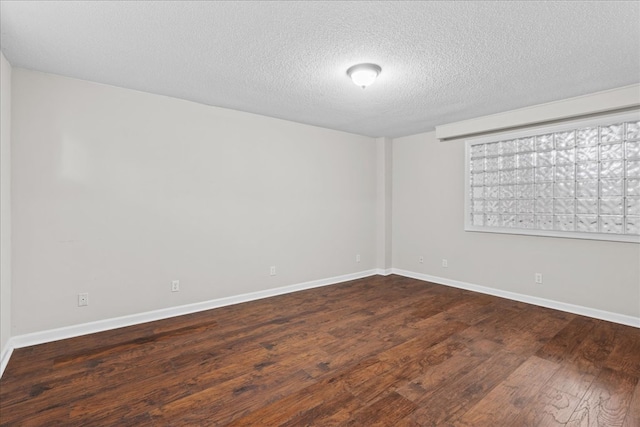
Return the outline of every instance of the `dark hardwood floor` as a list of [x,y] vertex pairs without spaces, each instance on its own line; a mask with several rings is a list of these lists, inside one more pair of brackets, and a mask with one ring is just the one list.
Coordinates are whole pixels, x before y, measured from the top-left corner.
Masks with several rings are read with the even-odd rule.
[[640,329],[396,276],[369,278],[72,339],[15,350],[0,384],[0,425],[129,426],[160,425],[183,426],[231,425],[236,426],[305,426],[310,425],[387,426],[640,426]]

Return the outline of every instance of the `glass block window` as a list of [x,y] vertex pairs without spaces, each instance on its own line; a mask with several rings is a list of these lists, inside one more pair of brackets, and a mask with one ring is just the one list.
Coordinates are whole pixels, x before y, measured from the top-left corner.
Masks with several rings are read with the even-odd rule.
[[636,242],[640,242],[640,111],[537,128],[513,133],[483,137],[467,141],[466,156],[465,230],[479,231]]

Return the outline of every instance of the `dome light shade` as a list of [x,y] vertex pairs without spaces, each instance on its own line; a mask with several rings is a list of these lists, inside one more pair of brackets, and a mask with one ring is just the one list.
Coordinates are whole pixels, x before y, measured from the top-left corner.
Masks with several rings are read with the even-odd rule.
[[355,84],[362,87],[363,89],[372,84],[380,73],[381,71],[381,67],[375,64],[367,63],[362,64],[358,64],[351,67],[346,72]]

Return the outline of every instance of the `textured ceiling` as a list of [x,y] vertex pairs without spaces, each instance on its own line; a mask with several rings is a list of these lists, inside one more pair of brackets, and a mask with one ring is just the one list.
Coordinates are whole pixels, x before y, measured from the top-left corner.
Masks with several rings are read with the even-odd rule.
[[[370,136],[401,136],[431,130],[437,125],[640,82],[640,2],[338,2],[191,2],[145,1],[138,2],[4,1],[0,3],[1,49],[13,67],[21,67],[195,101]],[[377,83],[364,90],[349,81],[345,69],[359,62],[374,62],[383,68]]]

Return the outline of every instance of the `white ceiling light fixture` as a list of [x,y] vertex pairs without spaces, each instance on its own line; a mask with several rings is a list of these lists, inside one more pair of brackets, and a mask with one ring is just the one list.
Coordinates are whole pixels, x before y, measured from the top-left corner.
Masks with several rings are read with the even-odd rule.
[[370,63],[365,63],[361,64],[358,64],[351,67],[347,70],[347,74],[352,80],[356,85],[360,86],[364,89],[375,81],[381,71],[381,67],[378,65]]

